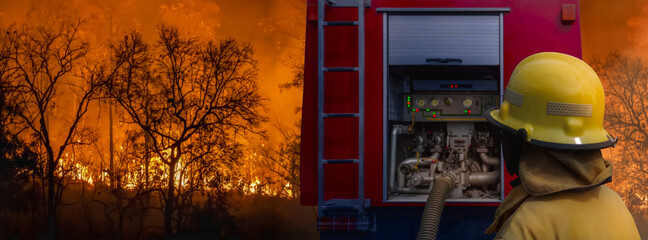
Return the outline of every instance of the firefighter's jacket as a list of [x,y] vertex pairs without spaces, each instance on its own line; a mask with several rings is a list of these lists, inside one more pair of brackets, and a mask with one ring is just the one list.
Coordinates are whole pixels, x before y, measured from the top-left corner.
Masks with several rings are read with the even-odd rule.
[[582,151],[558,151],[528,145],[523,151],[520,157],[519,173],[521,184],[513,189],[496,211],[493,224],[486,230],[487,234],[498,232],[496,239],[640,239],[634,220],[619,195],[604,184],[611,181],[612,167],[607,161],[602,158],[600,150]]

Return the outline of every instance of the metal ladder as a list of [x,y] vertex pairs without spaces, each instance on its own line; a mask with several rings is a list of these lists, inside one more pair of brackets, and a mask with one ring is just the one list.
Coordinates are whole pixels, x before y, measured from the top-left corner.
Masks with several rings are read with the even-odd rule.
[[[365,212],[365,208],[369,207],[370,201],[364,198],[364,143],[364,128],[365,124],[364,103],[365,66],[364,62],[365,56],[365,38],[364,7],[370,5],[370,0],[318,0],[318,128],[318,229],[332,228],[334,232],[337,226],[346,226],[347,230],[358,230],[363,231],[372,230],[376,228],[370,224],[371,220]],[[325,118],[358,118],[358,159],[324,159],[324,122]],[[358,72],[358,111],[354,113],[324,113],[324,76],[324,72]],[[325,42],[325,27],[336,27],[339,26],[358,26],[358,67],[324,67]],[[325,177],[324,164],[353,164],[358,163],[358,199],[336,199],[324,200],[324,183]],[[358,21],[325,21],[325,11],[326,3],[331,7],[354,7],[358,9]]]

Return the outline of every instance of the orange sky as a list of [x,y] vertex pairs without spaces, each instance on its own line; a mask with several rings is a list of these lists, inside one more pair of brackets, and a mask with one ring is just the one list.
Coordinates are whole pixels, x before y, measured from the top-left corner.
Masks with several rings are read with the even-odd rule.
[[621,1],[599,0],[581,0],[580,4],[583,56],[585,60],[594,56],[604,56],[612,51],[617,51],[621,53],[636,53],[640,54],[648,52],[648,1],[642,0],[625,0]]
[[[238,40],[252,43],[256,51],[255,57],[258,61],[261,94],[266,98],[267,113],[258,113],[268,115],[270,122],[267,127],[272,136],[277,136],[274,126],[290,127],[302,116],[294,111],[301,103],[301,92],[297,90],[285,90],[278,88],[279,84],[291,81],[293,70],[288,66],[302,61],[305,18],[305,3],[300,0],[262,0],[250,1],[228,0],[22,0],[0,0],[0,27],[5,27],[11,24],[50,25],[77,19],[85,20],[80,35],[83,39],[89,41],[93,49],[105,48],[109,38],[116,39],[133,30],[142,33],[147,41],[152,42],[156,40],[156,24],[163,23],[177,25],[184,34],[203,39],[220,39],[233,37]],[[87,125],[108,126],[107,109],[103,106],[93,108],[86,120]],[[100,145],[108,145],[108,129],[104,128],[100,130]],[[278,142],[277,138],[271,138],[270,142]]]

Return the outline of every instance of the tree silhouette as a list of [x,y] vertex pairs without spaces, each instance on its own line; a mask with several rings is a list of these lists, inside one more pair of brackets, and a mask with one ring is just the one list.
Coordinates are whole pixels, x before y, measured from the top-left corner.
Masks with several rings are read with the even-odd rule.
[[648,172],[648,130],[647,126],[648,120],[648,63],[642,59],[616,53],[611,53],[605,60],[591,59],[590,63],[602,80],[606,93],[606,100],[605,127],[612,135],[619,138],[618,145],[610,152],[614,163],[615,171],[613,186],[622,197],[633,214],[643,214],[648,213]]
[[162,190],[165,233],[170,236],[174,231],[173,219],[176,227],[181,225],[184,214],[181,207],[187,201],[191,202],[191,193],[204,187],[209,177],[216,174],[207,175],[205,171],[219,171],[216,167],[218,162],[234,161],[237,153],[236,137],[242,133],[253,133],[262,134],[257,127],[267,119],[262,114],[261,98],[257,88],[257,70],[252,47],[246,43],[242,45],[231,39],[218,42],[211,41],[204,43],[188,37],[183,37],[174,26],[159,25],[158,30],[159,38],[151,48],[138,33],[131,33],[113,47],[116,77],[106,78],[109,94],[124,111],[123,121],[138,126],[149,140],[153,158],[158,159],[164,166]]
[[289,196],[293,198],[297,198],[301,195],[299,194],[300,184],[300,151],[301,133],[300,135],[301,125],[299,121],[297,124],[288,128],[277,127],[281,134],[283,142],[280,143],[276,146],[265,145],[260,148],[260,153],[263,159],[262,160],[263,165],[269,170],[278,176],[282,180],[281,187],[291,191],[279,191],[278,194],[289,192]]
[[[63,25],[53,29],[44,27],[33,29],[25,27],[11,27],[6,31],[5,40],[9,50],[7,54],[7,78],[15,96],[12,100],[15,104],[19,128],[25,128],[23,134],[34,137],[36,142],[44,149],[47,189],[48,238],[54,239],[56,211],[60,203],[60,198],[63,190],[61,178],[55,174],[62,157],[70,145],[87,143],[86,135],[90,133],[90,129],[84,127],[79,123],[88,110],[89,103],[96,98],[100,88],[99,83],[96,79],[80,73],[83,61],[88,50],[88,44],[78,38],[79,23],[69,25]],[[64,120],[58,122],[56,128],[51,127],[50,120]],[[72,94],[67,97],[60,97],[65,93]]]
[[[109,224],[110,233],[114,239],[123,239],[126,234],[125,227],[128,223],[125,220],[130,219],[131,225],[134,217],[139,224],[137,239],[138,239],[143,229],[144,219],[153,207],[151,205],[152,193],[154,189],[148,173],[150,159],[146,144],[140,129],[126,131],[123,138],[119,140],[120,146],[115,152],[115,159],[114,168],[105,172],[110,172],[110,186],[103,185],[101,180],[95,181],[94,190],[90,198],[93,203],[96,203],[102,207],[104,216]],[[105,190],[111,193],[112,198],[107,199],[96,192]],[[102,179],[98,175],[95,179]]]
[[29,203],[38,199],[29,199],[35,197],[37,193],[34,188],[23,188],[29,181],[29,177],[42,174],[38,166],[38,156],[27,143],[17,136],[20,131],[20,127],[15,125],[17,114],[17,108],[13,102],[17,96],[11,84],[11,78],[9,74],[9,54],[11,45],[6,40],[6,35],[0,38],[0,192],[5,193],[11,193],[0,195],[0,209],[4,216],[3,221],[4,238],[11,238],[10,233],[10,228],[11,222],[9,216],[10,212],[19,212],[26,211]]

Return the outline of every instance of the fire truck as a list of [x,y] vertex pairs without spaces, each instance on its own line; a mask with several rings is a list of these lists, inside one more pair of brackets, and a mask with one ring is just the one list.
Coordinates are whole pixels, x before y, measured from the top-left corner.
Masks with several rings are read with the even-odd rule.
[[317,225],[321,238],[370,239],[412,239],[416,237],[424,207],[434,185],[441,178],[451,179],[452,188],[448,190],[438,228],[438,239],[493,239],[483,233],[492,220],[495,210],[512,188],[509,182],[515,178],[508,174],[503,163],[499,131],[487,123],[483,115],[489,107],[499,107],[504,89],[515,66],[526,57],[539,52],[559,52],[582,58],[578,0],[488,0],[307,0],[307,10],[301,151],[301,205],[317,206]]

